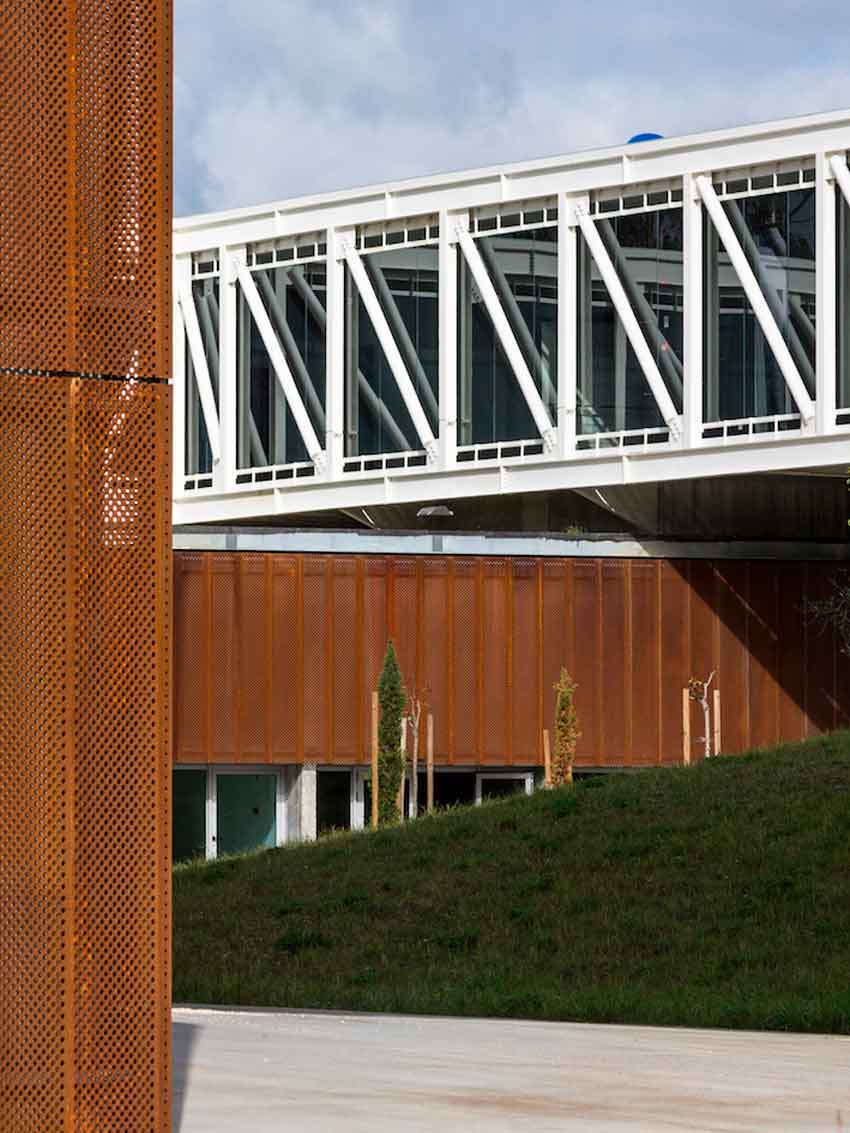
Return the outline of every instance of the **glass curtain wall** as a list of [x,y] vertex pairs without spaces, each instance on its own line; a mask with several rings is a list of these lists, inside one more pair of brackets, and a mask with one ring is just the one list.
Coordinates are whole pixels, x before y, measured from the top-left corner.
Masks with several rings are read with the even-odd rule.
[[[326,332],[326,268],[324,263],[311,262],[284,267],[271,267],[251,272],[253,279],[316,433],[321,441],[325,432]],[[304,462],[310,459],[246,300],[240,289],[237,320],[237,464],[240,469]]]
[[[806,387],[813,397],[815,392],[816,263],[815,192],[810,188],[724,200],[724,209]],[[704,219],[704,420],[710,422],[796,413],[796,408],[772,352],[707,213]]]
[[[205,421],[203,416],[194,368],[186,336],[184,343],[186,365],[185,462],[186,475],[212,474],[212,458]],[[215,400],[218,405],[219,370],[219,277],[210,277],[192,281],[192,295],[200,329]]]
[[[594,222],[620,280],[677,411],[682,412],[683,277],[682,258],[682,209],[672,208],[607,217]],[[664,422],[640,364],[626,336],[625,330],[587,245],[578,232],[578,357],[577,430],[580,435],[662,427]]]
[[[428,245],[365,253],[361,259],[434,435],[438,429],[438,347],[438,247]],[[418,450],[422,446],[354,280],[346,268],[346,333],[345,456],[359,456]]]
[[[557,415],[557,227],[548,227],[476,237],[476,243],[504,312],[554,425]],[[507,360],[463,254],[459,250],[458,313],[458,444],[467,445],[533,439],[539,435],[517,380]]]

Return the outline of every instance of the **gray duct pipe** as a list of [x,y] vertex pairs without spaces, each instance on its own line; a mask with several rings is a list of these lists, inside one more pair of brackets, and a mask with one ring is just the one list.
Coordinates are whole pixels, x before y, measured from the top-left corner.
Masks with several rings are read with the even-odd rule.
[[278,298],[265,271],[261,271],[256,274],[262,294],[266,301],[266,305],[278,336],[281,342],[291,369],[300,381],[310,407],[319,432],[325,432],[325,416],[324,407],[318,395],[309,372],[279,303]]
[[597,222],[600,236],[615,267],[632,308],[649,338],[658,365],[670,393],[681,406],[683,397],[683,365],[659,327],[656,315],[648,301],[642,287],[635,280],[631,273],[627,256],[619,242],[610,221],[603,219]]
[[[755,275],[765,299],[780,330],[786,321],[786,314],[781,300],[762,263],[758,248],[735,200],[728,200],[724,202],[727,214],[736,236]],[[815,395],[815,378],[813,368],[803,347],[792,318],[788,320],[786,342],[795,364],[810,395]]]
[[[799,296],[786,290],[786,297],[789,307],[789,312],[798,334],[810,351],[814,355],[816,343],[816,332],[811,320],[803,308]],[[778,257],[784,260],[788,255],[786,242],[775,226],[771,226],[768,230],[768,235],[771,246]]]
[[557,407],[557,394],[549,372],[542,359],[520,308],[497,259],[495,251],[487,238],[477,240],[479,251],[492,280],[513,332],[532,371],[540,374],[541,382],[541,393],[544,403],[550,407]]
[[432,426],[439,426],[439,410],[437,401],[403,319],[382,270],[372,255],[367,255],[362,258],[365,268],[375,289],[405,361],[408,371],[417,381],[430,416]]
[[[199,317],[209,344],[208,361],[216,389],[218,389],[220,369],[218,347],[219,312],[214,294],[200,295]],[[252,411],[248,406],[248,423],[251,445],[254,451],[256,466],[268,466],[269,462]]]
[[[358,390],[374,420],[383,424],[400,451],[412,451],[412,446],[381,398],[375,393],[362,371],[357,370]],[[304,301],[308,311],[322,333],[326,334],[327,318],[326,311],[299,269],[294,267],[287,270],[288,277],[297,291]]]
[[[505,310],[506,316],[532,371],[540,373],[543,402],[554,408],[557,415],[557,396],[554,384],[539,352],[516,300],[489,241],[485,238],[478,241],[478,247]],[[597,427],[596,431],[602,432],[606,431],[605,424],[581,391],[577,389],[577,400],[582,416],[587,415]]]

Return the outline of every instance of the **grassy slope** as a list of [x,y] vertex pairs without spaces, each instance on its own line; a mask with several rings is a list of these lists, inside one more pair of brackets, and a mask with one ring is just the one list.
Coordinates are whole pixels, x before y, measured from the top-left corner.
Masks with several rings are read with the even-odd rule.
[[178,1001],[333,1008],[850,1032],[850,732],[688,769],[652,771],[440,814],[400,829],[334,836],[312,846],[296,846],[237,859],[178,867],[175,873],[175,997]]

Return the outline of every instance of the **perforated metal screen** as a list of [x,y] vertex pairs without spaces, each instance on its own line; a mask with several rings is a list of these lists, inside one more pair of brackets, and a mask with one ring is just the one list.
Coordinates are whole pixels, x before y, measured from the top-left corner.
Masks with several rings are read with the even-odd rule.
[[170,1128],[169,642],[170,638],[169,272],[170,254],[170,3],[165,0],[0,0],[0,1012],[0,1133],[163,1133]]

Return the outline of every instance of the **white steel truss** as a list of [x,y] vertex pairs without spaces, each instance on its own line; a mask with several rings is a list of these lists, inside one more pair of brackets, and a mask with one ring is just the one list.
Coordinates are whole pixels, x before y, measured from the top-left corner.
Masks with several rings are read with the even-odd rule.
[[[489,493],[547,491],[765,471],[840,470],[850,461],[850,354],[839,304],[850,247],[850,112],[835,113],[412,181],[179,220],[174,227],[175,327],[174,523],[224,522],[310,511],[459,498]],[[749,344],[731,368],[726,355],[744,319]],[[274,388],[255,390],[258,351]],[[636,245],[632,217],[647,236]]]

